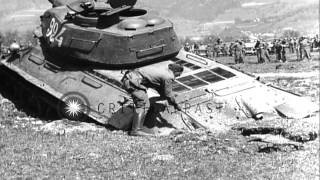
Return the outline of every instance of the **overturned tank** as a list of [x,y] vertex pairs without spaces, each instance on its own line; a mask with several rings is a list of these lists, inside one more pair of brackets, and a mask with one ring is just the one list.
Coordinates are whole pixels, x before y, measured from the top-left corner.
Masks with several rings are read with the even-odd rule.
[[46,111],[46,107],[43,103],[58,110],[59,115],[72,119],[81,120],[88,117],[104,125],[110,125],[119,129],[130,129],[133,112],[133,103],[126,91],[122,87],[121,80],[126,70],[146,66],[160,66],[169,62],[177,62],[185,67],[184,73],[174,83],[173,90],[176,94],[178,102],[185,108],[182,113],[175,112],[172,107],[168,107],[154,90],[149,89],[148,94],[153,105],[148,113],[146,125],[161,134],[168,129],[190,129],[203,128],[211,130],[217,127],[217,120],[233,119],[240,120],[244,118],[263,119],[266,114],[274,116],[282,116],[288,118],[305,118],[317,110],[316,106],[296,95],[260,82],[251,76],[211,60],[182,50],[172,24],[169,20],[156,16],[150,15],[146,10],[135,8],[136,0],[99,0],[95,1],[83,0],[50,0],[53,6],[41,16],[41,26],[34,32],[40,42],[37,46],[21,49],[15,48],[1,60],[1,74],[9,78],[7,86],[12,87],[12,82],[18,82],[13,89],[17,95],[29,101],[30,105],[36,106],[41,114]]

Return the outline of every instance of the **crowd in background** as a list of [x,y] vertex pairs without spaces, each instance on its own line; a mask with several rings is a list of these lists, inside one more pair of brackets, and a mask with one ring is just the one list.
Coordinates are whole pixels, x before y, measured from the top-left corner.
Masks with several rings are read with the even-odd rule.
[[262,39],[258,39],[251,43],[247,41],[241,40],[236,40],[233,42],[223,42],[223,40],[219,38],[214,41],[215,42],[205,44],[201,42],[194,42],[192,43],[186,42],[184,46],[185,50],[199,55],[213,59],[217,57],[226,56],[233,56],[235,60],[235,63],[243,63],[246,55],[257,55],[257,63],[271,62],[271,58],[270,54],[275,54],[275,61],[282,62],[287,62],[287,53],[295,53],[298,60],[311,60],[312,58],[310,52],[315,51],[319,51],[320,47],[320,40],[318,34],[314,38],[301,37],[297,37],[277,39],[266,41]]
[[[247,40],[241,40],[239,39],[232,42],[224,42],[222,39],[218,38],[213,41],[205,43],[201,42],[186,42],[184,45],[184,49],[195,54],[213,59],[218,57],[227,56],[233,56],[236,63],[244,63],[245,59],[245,56],[252,55],[257,55],[257,63],[262,63],[274,61],[283,62],[287,62],[287,54],[289,53],[293,54],[295,52],[297,60],[310,60],[312,59],[310,51],[320,51],[320,40],[319,35],[312,38],[303,37],[297,37],[276,39],[268,40],[258,39],[253,41]],[[8,46],[2,46],[3,36],[2,38],[0,34],[0,45],[1,53],[5,53],[10,50]],[[31,46],[31,42],[25,44],[21,44],[21,47],[27,46]],[[271,60],[271,54],[275,54],[275,60]]]

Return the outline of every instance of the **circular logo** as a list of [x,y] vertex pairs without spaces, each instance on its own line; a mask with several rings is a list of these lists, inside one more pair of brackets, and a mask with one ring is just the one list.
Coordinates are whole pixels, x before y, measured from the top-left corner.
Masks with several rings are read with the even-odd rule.
[[70,92],[62,96],[60,103],[59,101],[58,110],[59,114],[61,117],[65,117],[72,120],[83,121],[85,121],[90,111],[90,107],[89,102],[86,98],[85,96],[78,92]]

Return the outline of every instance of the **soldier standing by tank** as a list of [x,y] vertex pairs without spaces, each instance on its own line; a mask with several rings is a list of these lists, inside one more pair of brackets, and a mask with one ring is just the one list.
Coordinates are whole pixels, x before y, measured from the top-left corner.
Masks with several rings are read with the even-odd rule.
[[311,58],[310,51],[309,43],[307,39],[308,38],[302,37],[301,36],[299,44],[300,48],[300,60],[302,60],[303,61],[306,57],[310,62]]
[[235,62],[236,64],[240,63],[244,63],[244,54],[243,50],[244,50],[242,42],[240,40],[236,40],[232,47],[232,49],[234,53],[233,53],[235,58]]
[[154,134],[148,132],[147,128],[144,128],[143,126],[148,109],[149,111],[150,104],[149,99],[147,93],[147,88],[151,88],[156,90],[161,96],[167,100],[169,104],[173,105],[176,110],[181,111],[181,106],[177,103],[172,91],[173,82],[176,77],[180,76],[183,71],[183,66],[176,64],[170,64],[166,62],[160,64],[147,66],[137,69],[131,71],[127,71],[122,79],[122,81],[124,88],[131,96],[135,105],[135,112],[132,123],[132,128],[129,134],[133,136],[149,136]]

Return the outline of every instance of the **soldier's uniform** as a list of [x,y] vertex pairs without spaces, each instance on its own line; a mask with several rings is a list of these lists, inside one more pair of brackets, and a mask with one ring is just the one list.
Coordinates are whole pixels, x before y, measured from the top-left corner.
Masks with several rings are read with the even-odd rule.
[[226,56],[228,55],[229,49],[229,48],[225,42],[222,47],[223,55]]
[[276,59],[277,61],[281,61],[282,58],[280,57],[283,55],[281,55],[283,47],[280,43],[280,41],[278,41],[275,43],[275,47]]
[[257,55],[258,63],[264,63],[266,58],[267,60],[268,58],[269,63],[270,62],[270,58],[268,50],[268,45],[265,43],[263,43],[259,41],[258,40],[255,46],[256,51]]
[[214,54],[213,49],[214,51],[213,44],[208,44],[207,49],[207,53],[209,58],[212,59],[214,58]]
[[289,41],[289,49],[291,53],[294,53],[295,48],[294,47],[294,40],[292,37]]
[[263,56],[264,58],[265,56],[266,60],[267,58],[270,63],[271,61],[269,53],[269,45],[267,43],[263,43]]
[[286,50],[285,45],[286,47],[286,42],[283,40],[281,43],[282,48],[281,51],[281,58],[282,62],[286,62],[287,61],[286,54]]
[[300,57],[300,48],[299,39],[296,39],[294,44],[295,48],[295,50],[298,62],[301,58]]
[[256,49],[257,61],[259,63],[264,63],[265,61],[263,57],[262,56],[263,47],[261,42],[258,40],[255,45],[254,48]]
[[243,53],[244,48],[242,44],[242,42],[238,41],[236,41],[233,45],[232,49],[233,49],[235,60],[236,65],[238,63],[244,63],[244,51]]
[[156,90],[160,95],[162,97],[167,99],[169,103],[174,106],[177,110],[181,110],[180,106],[177,103],[173,94],[172,90],[173,82],[176,76],[174,71],[182,71],[179,73],[181,74],[183,70],[182,66],[173,63],[175,70],[170,69],[170,62],[163,62],[155,65],[151,65],[130,71],[127,71],[122,80],[123,85],[125,90],[131,95],[135,105],[135,115],[133,119],[132,129],[130,133],[136,136],[145,136],[149,134],[143,131],[143,125],[145,116],[150,107],[149,99],[147,93],[147,88],[151,88]]
[[234,43],[232,41],[229,46],[229,56],[232,56],[233,54],[233,48],[232,50]]
[[189,44],[190,43],[186,43],[184,47],[184,49],[185,51],[190,52],[191,48]]
[[311,48],[307,46],[309,46],[308,40],[305,38],[301,38],[299,44],[300,49],[299,47],[300,55],[300,60],[304,60],[304,58],[308,58],[306,59],[311,60],[310,49],[308,48]]

